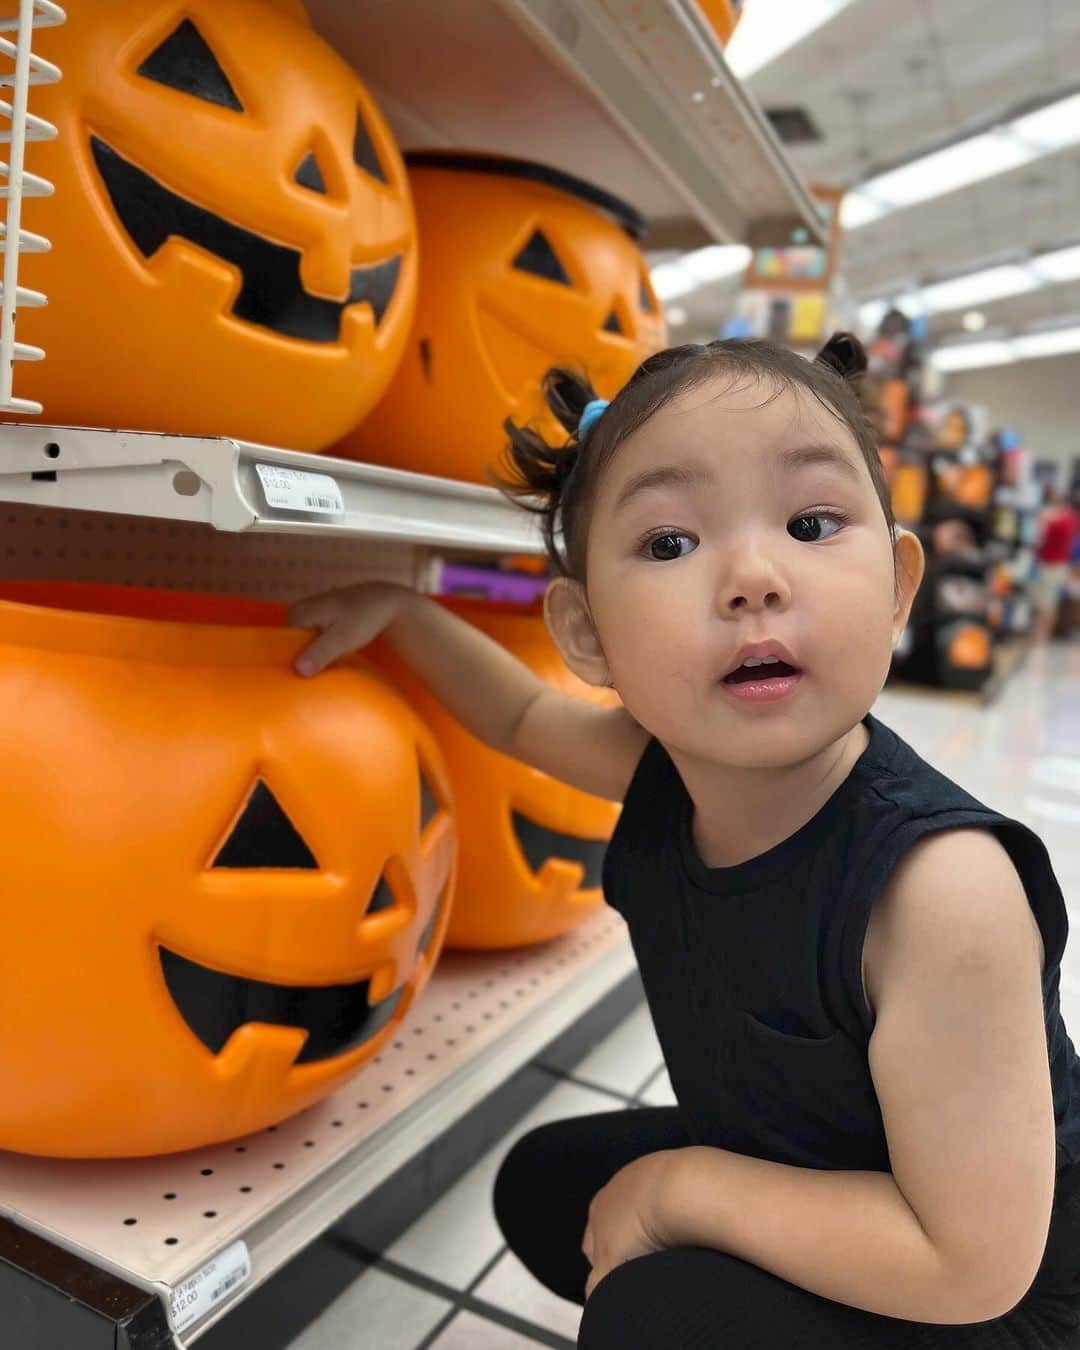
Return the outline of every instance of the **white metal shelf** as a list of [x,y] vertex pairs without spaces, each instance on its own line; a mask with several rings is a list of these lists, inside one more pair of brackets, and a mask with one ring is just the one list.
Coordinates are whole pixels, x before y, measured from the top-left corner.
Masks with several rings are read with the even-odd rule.
[[186,1347],[302,1249],[539,1052],[634,969],[633,955],[622,918],[606,908],[568,935],[540,946],[501,953],[444,953],[430,983],[393,1040],[351,1082],[323,1102],[269,1130],[222,1145],[160,1158],[94,1162],[40,1159],[0,1153],[0,1214],[161,1298],[170,1309],[175,1291],[207,1262],[242,1241],[246,1245],[252,1272],[200,1321],[176,1335],[177,1344]]
[[787,243],[793,227],[802,226],[823,243],[817,209],[761,110],[732,73],[695,0],[429,0],[305,0],[316,27],[370,85],[404,149],[443,147],[477,149],[538,160],[582,177],[623,198],[645,215],[653,228],[650,246],[693,246],[705,242]]
[[[200,438],[153,433],[42,426],[35,424],[0,425],[0,501],[44,508],[105,512],[208,525],[228,532],[305,534],[329,539],[366,538],[432,547],[504,553],[543,553],[543,542],[533,517],[491,488],[345,460],[278,449],[227,438]],[[257,470],[259,464],[331,478],[340,494],[341,511],[326,513],[270,506]]]

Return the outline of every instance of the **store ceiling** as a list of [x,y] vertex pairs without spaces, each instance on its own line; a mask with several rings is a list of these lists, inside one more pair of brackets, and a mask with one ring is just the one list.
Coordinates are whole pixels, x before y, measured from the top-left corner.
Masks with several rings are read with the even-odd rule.
[[[853,0],[831,20],[748,79],[750,89],[765,109],[802,109],[822,135],[819,141],[788,144],[787,152],[805,178],[848,187],[1080,88],[1080,0]],[[996,263],[1080,242],[1080,143],[1025,166],[890,214],[845,234],[841,264],[842,275],[856,300],[904,291]],[[1065,285],[979,308],[994,325],[1077,313],[1077,286]],[[738,284],[730,280],[679,301],[689,317],[677,335],[715,328]],[[930,331],[938,337],[962,332],[962,311],[935,317]],[[746,0],[766,7],[777,0]]]

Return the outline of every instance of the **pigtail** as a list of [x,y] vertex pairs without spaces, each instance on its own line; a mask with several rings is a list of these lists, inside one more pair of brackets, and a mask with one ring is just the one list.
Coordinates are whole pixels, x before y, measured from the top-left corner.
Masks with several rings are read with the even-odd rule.
[[560,531],[560,513],[567,485],[579,461],[581,445],[578,435],[578,428],[584,408],[597,397],[588,379],[582,374],[568,368],[556,367],[548,371],[541,382],[546,405],[568,434],[568,439],[560,446],[551,446],[533,426],[520,426],[508,417],[503,424],[508,440],[497,472],[487,471],[488,480],[506,496],[524,508],[541,517],[541,527],[549,558],[563,575],[569,571],[568,562],[556,538]]
[[878,389],[867,376],[869,362],[867,353],[861,341],[851,332],[835,332],[814,358],[815,363],[829,367],[841,377],[855,395],[867,425],[876,441],[880,443],[885,431],[886,417]]
[[846,380],[856,380],[866,373],[868,366],[868,359],[866,351],[860,340],[853,333],[841,331],[832,335],[814,358],[816,362],[830,367]]
[[543,378],[542,387],[546,403],[553,414],[568,433],[576,439],[580,419],[587,405],[598,397],[590,382],[584,374],[565,367],[556,367],[549,370]]

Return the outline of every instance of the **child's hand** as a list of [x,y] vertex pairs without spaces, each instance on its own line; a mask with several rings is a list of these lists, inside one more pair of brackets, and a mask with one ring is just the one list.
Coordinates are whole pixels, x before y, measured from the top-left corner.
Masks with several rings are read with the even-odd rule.
[[294,605],[289,611],[287,622],[290,627],[319,629],[322,633],[296,658],[295,667],[301,675],[314,675],[345,654],[367,646],[393,622],[404,600],[413,594],[406,587],[390,582],[373,581],[307,598]]
[[588,1221],[581,1249],[592,1267],[585,1289],[586,1300],[597,1284],[615,1267],[634,1258],[664,1249],[668,1244],[661,1233],[660,1206],[673,1150],[664,1150],[635,1160],[620,1170],[594,1197],[590,1205]]

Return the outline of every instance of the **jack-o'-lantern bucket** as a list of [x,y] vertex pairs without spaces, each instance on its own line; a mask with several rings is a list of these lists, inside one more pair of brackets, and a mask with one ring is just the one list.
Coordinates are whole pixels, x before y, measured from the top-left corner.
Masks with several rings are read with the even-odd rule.
[[431,974],[443,940],[454,873],[455,835],[449,776],[434,739],[405,701],[359,658],[307,682],[291,669],[311,634],[282,628],[283,609],[250,602],[111,587],[0,584],[0,717],[4,750],[0,781],[0,847],[5,875],[0,973],[0,1148],[53,1156],[133,1156],[193,1148],[249,1133],[305,1108],[345,1082],[389,1040]]
[[742,0],[698,0],[699,6],[721,45],[725,46],[730,39],[742,16]]
[[[510,948],[543,941],[564,933],[597,912],[603,902],[601,879],[603,858],[621,807],[560,782],[540,771],[483,745],[444,709],[415,675],[380,642],[372,648],[372,657],[406,695],[433,732],[446,759],[455,796],[460,847],[459,870],[446,946],[467,949]],[[565,693],[607,706],[618,705],[616,694],[589,686],[568,670],[546,628],[540,609],[454,598],[440,602],[504,646],[546,682]]]
[[547,438],[561,444],[566,435],[544,405],[540,381],[551,366],[566,365],[583,370],[603,397],[613,397],[644,358],[666,346],[666,325],[638,242],[646,227],[637,213],[616,198],[567,174],[537,164],[477,154],[418,152],[406,155],[417,214],[421,258],[418,306],[404,356],[389,390],[369,417],[334,449],[338,455],[441,476],[487,483],[486,468],[497,467],[507,439],[503,424],[508,416],[520,423],[535,420]]
[[415,219],[402,157],[382,115],[354,71],[315,33],[299,0],[86,0],[70,9],[68,23],[34,34],[41,56],[62,68],[62,81],[32,89],[30,111],[56,125],[58,139],[28,145],[27,168],[55,184],[55,196],[25,199],[22,226],[53,241],[50,253],[27,252],[20,265],[20,284],[48,295],[48,307],[19,309],[19,340],[45,348],[46,360],[18,367],[18,393],[41,402],[50,422],[205,435],[226,435],[308,451],[323,449],[358,422],[386,389],[401,355],[416,299]]

